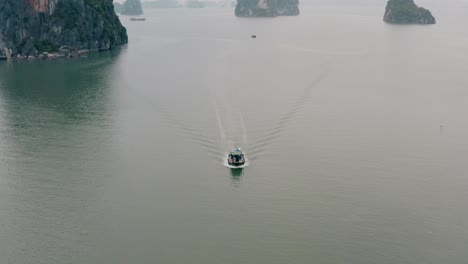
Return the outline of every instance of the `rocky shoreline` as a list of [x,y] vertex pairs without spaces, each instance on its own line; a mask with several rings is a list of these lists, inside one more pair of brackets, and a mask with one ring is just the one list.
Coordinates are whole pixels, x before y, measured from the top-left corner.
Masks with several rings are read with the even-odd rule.
[[59,51],[57,52],[43,52],[37,55],[24,55],[18,54],[15,56],[7,58],[8,57],[0,57],[0,60],[18,60],[16,61],[23,60],[41,60],[52,59],[65,58],[86,57],[89,53],[93,52],[97,52],[100,50],[70,50],[69,51],[67,47],[61,47]]

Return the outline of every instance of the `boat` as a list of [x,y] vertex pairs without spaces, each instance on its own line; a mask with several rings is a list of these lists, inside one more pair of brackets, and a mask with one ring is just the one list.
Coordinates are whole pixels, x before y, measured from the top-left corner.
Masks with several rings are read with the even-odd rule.
[[257,36],[255,35],[251,35],[251,38],[257,38]]
[[130,18],[130,21],[146,21],[146,18]]
[[235,148],[228,156],[228,158],[227,160],[229,165],[232,166],[236,167],[243,166],[245,163],[246,162],[245,157],[241,150],[239,148]]

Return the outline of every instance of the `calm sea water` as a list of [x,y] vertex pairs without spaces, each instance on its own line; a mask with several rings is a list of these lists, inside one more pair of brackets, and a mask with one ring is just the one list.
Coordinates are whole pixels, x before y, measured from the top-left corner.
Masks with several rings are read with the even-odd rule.
[[[466,263],[468,243],[468,121],[468,35],[466,31],[468,4],[458,1],[419,1],[437,16],[439,23],[433,26],[393,26],[381,22],[385,3],[354,5],[341,1],[302,8],[302,16],[271,19],[236,19],[230,9],[174,10],[146,10],[147,22],[131,22],[123,18],[132,42],[125,48],[80,59],[31,62],[0,63],[0,262],[9,264],[98,263],[282,263],[389,263]],[[235,147],[242,147],[251,163],[242,171],[232,171],[222,165],[225,153]]]

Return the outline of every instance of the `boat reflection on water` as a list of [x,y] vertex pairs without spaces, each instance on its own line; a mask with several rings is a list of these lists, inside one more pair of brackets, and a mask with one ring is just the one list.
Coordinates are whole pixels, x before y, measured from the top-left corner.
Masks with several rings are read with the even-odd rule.
[[231,178],[231,182],[235,187],[239,187],[241,183],[242,177],[244,173],[244,169],[242,168],[231,168],[230,170]]
[[248,164],[247,160],[242,152],[238,147],[228,154],[224,162],[224,166],[228,167],[230,171],[232,183],[237,187],[240,185],[241,178],[244,173],[244,168],[248,166]]
[[232,178],[233,177],[239,177],[243,175],[243,168],[231,168],[230,170]]

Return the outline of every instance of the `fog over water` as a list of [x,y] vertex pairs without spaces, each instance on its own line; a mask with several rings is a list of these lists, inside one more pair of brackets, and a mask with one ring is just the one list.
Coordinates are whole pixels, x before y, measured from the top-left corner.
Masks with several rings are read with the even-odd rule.
[[[231,8],[177,9],[146,9],[146,22],[131,22],[128,17],[120,17],[129,32],[130,42],[126,47],[77,59],[24,62],[0,62],[0,264],[100,263],[252,263],[259,264],[310,263],[349,264],[439,263],[463,264],[468,258],[468,211],[465,204],[468,197],[468,121],[468,76],[465,69],[468,64],[468,5],[466,1],[418,0],[418,4],[431,10],[438,21],[437,25],[392,25],[382,22],[386,1],[302,1],[301,16],[260,19],[236,19]],[[223,167],[226,152],[241,146],[249,160],[249,166],[241,171]]]

